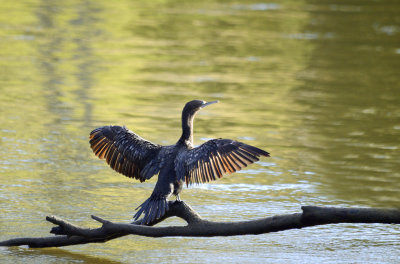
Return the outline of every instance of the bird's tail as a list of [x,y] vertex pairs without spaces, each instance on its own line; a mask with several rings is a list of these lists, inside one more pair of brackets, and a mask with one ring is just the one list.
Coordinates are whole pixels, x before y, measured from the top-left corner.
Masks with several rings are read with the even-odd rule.
[[167,199],[165,198],[154,199],[153,197],[150,197],[137,208],[135,209],[138,210],[134,216],[134,220],[136,220],[143,214],[144,214],[143,218],[139,221],[141,225],[146,225],[153,222],[154,221],[165,215],[169,208]]

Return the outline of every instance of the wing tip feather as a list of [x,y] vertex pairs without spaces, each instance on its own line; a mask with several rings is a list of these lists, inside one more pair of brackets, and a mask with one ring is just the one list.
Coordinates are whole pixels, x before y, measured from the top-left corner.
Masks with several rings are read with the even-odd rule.
[[256,147],[237,141],[226,139],[215,139],[209,141],[190,151],[192,151],[191,161],[186,166],[185,181],[187,186],[196,183],[198,184],[207,182],[221,178],[226,174],[230,174],[240,170],[255,162],[257,162],[261,156],[270,157],[270,153]]
[[109,125],[111,126],[108,126],[99,127],[91,131],[89,135],[89,143],[92,150],[99,159],[104,159],[109,166],[116,171],[130,178],[138,179],[142,182],[154,175],[158,173],[157,168],[151,170],[151,174],[142,175],[141,171],[149,161],[149,156],[154,157],[161,147],[151,142],[141,138],[125,127]]

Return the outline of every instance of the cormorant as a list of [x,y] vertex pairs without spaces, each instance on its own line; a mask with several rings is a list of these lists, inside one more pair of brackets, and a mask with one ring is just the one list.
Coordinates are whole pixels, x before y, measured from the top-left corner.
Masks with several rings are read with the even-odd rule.
[[258,148],[231,139],[212,139],[197,147],[193,146],[193,121],[196,113],[204,107],[219,102],[217,101],[207,102],[200,100],[194,100],[187,103],[182,112],[182,135],[176,144],[168,146],[163,146],[147,141],[125,127],[117,126],[105,126],[95,129],[90,134],[90,144],[93,151],[100,159],[105,159],[112,169],[128,177],[137,179],[141,182],[150,179],[153,175],[158,174],[158,180],[150,197],[135,210],[139,209],[134,216],[135,221],[143,214],[145,215],[139,224],[146,225],[163,216],[168,209],[168,199],[173,193],[178,201],[183,184],[204,183],[220,178],[225,174],[229,174],[239,170],[258,160],[260,156],[268,157],[269,153]]

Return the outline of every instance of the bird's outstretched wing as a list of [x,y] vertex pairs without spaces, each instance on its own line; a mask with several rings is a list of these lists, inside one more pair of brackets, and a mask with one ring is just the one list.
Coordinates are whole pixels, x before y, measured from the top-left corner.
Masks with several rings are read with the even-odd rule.
[[178,156],[175,166],[178,177],[181,180],[185,180],[187,185],[195,183],[205,183],[220,178],[225,174],[229,174],[239,170],[254,162],[258,161],[260,156],[264,156],[269,157],[269,153],[258,148],[248,145],[244,143],[228,139],[213,139],[195,148],[189,150]]
[[90,134],[90,145],[95,155],[101,159],[105,159],[112,169],[126,176],[140,180],[142,182],[151,177],[159,172],[161,165],[158,159],[158,154],[162,147],[140,137],[131,131],[124,127],[116,126],[104,126],[93,130]]

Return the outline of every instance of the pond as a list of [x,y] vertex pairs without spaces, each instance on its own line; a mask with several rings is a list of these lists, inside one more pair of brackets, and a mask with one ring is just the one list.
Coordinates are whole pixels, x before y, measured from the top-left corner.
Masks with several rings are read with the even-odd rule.
[[[265,2],[255,1],[98,1],[88,0],[46,1],[23,0],[2,2],[0,13],[0,239],[47,236],[51,226],[45,219],[46,215],[57,215],[79,225],[97,227],[90,214],[118,222],[130,222],[136,209],[151,193],[157,177],[143,183],[121,176],[92,154],[87,137],[94,128],[105,125],[125,125],[140,136],[159,144],[174,144],[181,134],[180,117],[184,103],[193,99],[221,101],[202,110],[195,119],[195,144],[199,145],[211,138],[230,138],[268,150],[271,155],[239,172],[211,183],[184,188],[181,197],[206,219],[218,221],[237,221],[300,212],[301,205],[400,208],[400,166],[400,2],[388,0],[368,2],[359,0],[326,2],[313,0]],[[339,224],[262,235],[220,238],[150,238],[130,236],[105,243],[46,249],[0,248],[3,263],[210,263],[398,263],[400,256],[400,227],[393,225]],[[162,225],[183,224],[179,219],[170,219]]]

